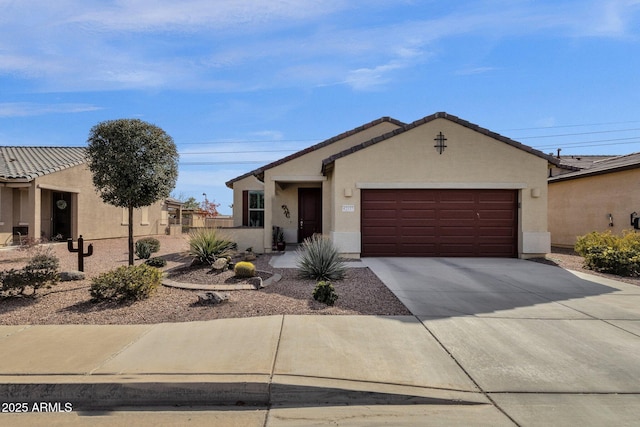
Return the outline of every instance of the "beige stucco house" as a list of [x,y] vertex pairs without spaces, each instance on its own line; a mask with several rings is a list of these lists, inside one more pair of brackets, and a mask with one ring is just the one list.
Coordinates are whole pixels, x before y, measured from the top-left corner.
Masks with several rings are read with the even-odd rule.
[[632,214],[640,214],[640,157],[640,153],[634,153],[629,155],[598,159],[587,164],[579,165],[582,169],[549,178],[549,228],[554,246],[573,247],[577,237],[595,231],[603,232],[609,230],[614,234],[620,234],[625,230],[633,229],[632,222]]
[[550,235],[547,229],[547,180],[550,166],[560,163],[555,158],[447,113],[437,113],[408,124],[386,117],[376,120],[226,182],[234,193],[234,236],[240,247],[250,246],[257,251],[271,251],[273,226],[282,228],[287,242],[296,243],[315,233],[327,234],[345,256],[413,256],[530,257],[550,251]]
[[[128,236],[128,217],[126,209],[115,207],[104,203],[93,186],[91,173],[86,164],[85,149],[80,147],[0,147],[0,246],[10,244],[20,237],[45,238],[49,240],[65,240],[70,237],[76,239],[80,234],[87,240]],[[170,217],[179,219],[181,203],[172,199],[167,199],[148,207],[137,209],[134,214],[134,232],[136,236],[164,234],[169,224]]]

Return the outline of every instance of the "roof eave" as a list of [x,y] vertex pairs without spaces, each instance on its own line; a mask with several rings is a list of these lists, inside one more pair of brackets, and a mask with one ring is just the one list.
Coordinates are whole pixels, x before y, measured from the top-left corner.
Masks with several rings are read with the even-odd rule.
[[574,173],[559,175],[549,178],[547,182],[551,183],[565,181],[589,177],[606,174],[619,172],[636,169],[640,168],[640,163],[636,164],[633,164],[621,166],[613,168],[594,170],[589,169],[585,170],[581,173]]
[[267,170],[309,153],[338,141],[385,122],[391,123],[401,127],[407,124],[388,116],[385,116],[335,136],[299,151],[283,158],[270,163],[259,168],[228,181],[225,184],[228,188],[233,189],[233,183],[252,175],[253,175],[259,180],[263,182],[264,178],[264,172]]
[[327,167],[338,159],[352,153],[410,130],[421,125],[425,124],[440,118],[445,119],[502,142],[546,160],[555,166],[561,167],[559,159],[504,136],[477,125],[445,112],[437,112],[399,128],[365,142],[349,148],[324,159],[322,168],[323,174]]

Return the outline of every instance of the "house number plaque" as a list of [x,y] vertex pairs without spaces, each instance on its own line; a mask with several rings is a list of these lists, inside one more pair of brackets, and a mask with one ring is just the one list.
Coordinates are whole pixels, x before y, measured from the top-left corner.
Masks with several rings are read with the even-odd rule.
[[355,212],[355,205],[342,205],[342,212]]

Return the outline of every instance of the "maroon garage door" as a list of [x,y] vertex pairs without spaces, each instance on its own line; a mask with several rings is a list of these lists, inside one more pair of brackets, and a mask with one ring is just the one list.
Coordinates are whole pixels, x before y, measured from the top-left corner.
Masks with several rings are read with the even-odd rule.
[[393,190],[371,190],[362,190],[361,226],[362,244],[362,256],[420,256],[443,257],[517,257],[517,192],[513,190],[431,190],[415,189]]

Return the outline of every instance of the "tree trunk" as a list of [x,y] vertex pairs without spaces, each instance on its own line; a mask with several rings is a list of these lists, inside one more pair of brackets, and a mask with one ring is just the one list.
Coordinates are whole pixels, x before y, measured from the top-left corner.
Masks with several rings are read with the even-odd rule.
[[129,257],[128,262],[130,266],[134,265],[134,248],[133,225],[133,214],[134,210],[133,206],[128,206],[128,243]]

